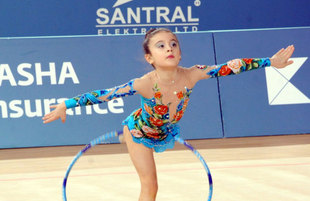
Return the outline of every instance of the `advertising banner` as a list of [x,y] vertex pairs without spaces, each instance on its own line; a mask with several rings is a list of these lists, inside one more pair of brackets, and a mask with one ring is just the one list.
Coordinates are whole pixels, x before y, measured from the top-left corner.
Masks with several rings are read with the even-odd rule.
[[247,31],[218,33],[214,33],[217,63],[221,63],[234,58],[258,58],[270,57],[283,47],[293,44],[295,47],[295,51],[292,57],[294,63],[286,68],[282,69],[276,69],[271,67],[243,73],[239,75],[219,78],[221,102],[225,137],[291,134],[309,133],[310,129],[309,119],[310,113],[310,90],[309,86],[310,66],[309,54],[310,50],[310,29],[291,29],[291,30],[257,31]]
[[[65,37],[59,38],[44,38],[0,40],[0,148],[84,144],[96,137],[112,130],[122,130],[121,123],[132,111],[140,106],[139,95],[114,100],[103,104],[68,110],[67,120],[65,124],[58,121],[43,125],[41,118],[50,111],[49,106],[82,93],[100,89],[107,89],[125,83],[134,78],[139,77],[153,69],[145,62],[142,47],[143,36],[131,36],[126,37],[122,36]],[[220,114],[217,84],[217,80],[207,80],[198,84],[193,91],[190,103],[185,116],[181,123],[182,129],[181,133],[184,138],[192,139],[199,138],[214,138],[223,136]],[[180,65],[188,67],[197,64],[215,63],[212,34],[178,34],[182,50],[182,60]]]
[[43,1],[31,0],[24,1],[16,0],[1,0],[0,5],[0,37],[41,36],[78,35],[142,34],[147,30],[153,27],[167,27],[176,32],[189,32],[221,30],[274,28],[310,26],[310,14],[309,10],[310,4],[310,0],[275,0],[271,1],[267,0],[240,0],[236,1],[226,0],[146,0],[68,0],[64,1],[52,0]]

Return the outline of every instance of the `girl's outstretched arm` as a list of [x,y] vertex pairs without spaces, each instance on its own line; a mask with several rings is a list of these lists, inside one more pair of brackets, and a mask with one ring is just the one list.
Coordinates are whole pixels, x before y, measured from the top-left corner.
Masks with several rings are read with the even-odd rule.
[[250,58],[236,59],[229,61],[226,63],[214,66],[196,65],[192,68],[192,72],[194,81],[198,81],[198,80],[218,77],[230,75],[238,74],[242,72],[265,67],[272,66],[278,68],[283,68],[293,63],[293,61],[289,59],[294,51],[294,47],[292,44],[285,49],[283,48],[270,58]]
[[119,86],[113,88],[100,90],[96,90],[91,92],[80,95],[65,101],[65,104],[67,108],[71,108],[79,106],[85,106],[90,105],[97,104],[110,101],[111,100],[117,98],[133,95],[137,92],[133,87],[134,80],[129,81],[129,82]]
[[123,97],[136,94],[138,92],[134,89],[133,85],[135,80],[132,80],[122,85],[113,88],[107,89],[97,90],[87,93],[82,94],[67,100],[57,105],[54,105],[50,107],[56,109],[46,115],[41,119],[43,119],[43,123],[48,123],[56,120],[60,118],[64,124],[66,117],[66,109],[72,108],[74,107],[92,105],[110,101],[111,100],[116,98]]

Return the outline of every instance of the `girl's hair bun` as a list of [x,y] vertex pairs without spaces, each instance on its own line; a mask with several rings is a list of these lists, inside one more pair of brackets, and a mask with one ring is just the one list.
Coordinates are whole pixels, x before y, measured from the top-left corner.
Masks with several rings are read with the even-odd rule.
[[152,35],[152,32],[156,31],[156,28],[152,28],[146,32],[145,37],[146,39],[151,33]]

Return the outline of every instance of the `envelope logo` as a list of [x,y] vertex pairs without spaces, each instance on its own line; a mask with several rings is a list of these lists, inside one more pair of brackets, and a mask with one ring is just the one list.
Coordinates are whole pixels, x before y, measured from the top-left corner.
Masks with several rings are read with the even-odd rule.
[[309,57],[291,58],[295,62],[283,69],[277,69],[273,67],[265,68],[266,79],[269,105],[277,105],[298,104],[305,104],[310,103],[310,99],[291,83],[290,80],[294,75],[300,68]]

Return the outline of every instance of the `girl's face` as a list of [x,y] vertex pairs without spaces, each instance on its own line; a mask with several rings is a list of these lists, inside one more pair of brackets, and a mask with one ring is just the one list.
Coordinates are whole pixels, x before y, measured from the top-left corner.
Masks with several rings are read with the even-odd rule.
[[164,68],[165,67],[177,67],[181,58],[181,53],[178,41],[175,35],[169,32],[162,31],[153,36],[150,40],[149,45],[150,54],[146,54],[145,56],[146,60],[156,68],[160,67]]

